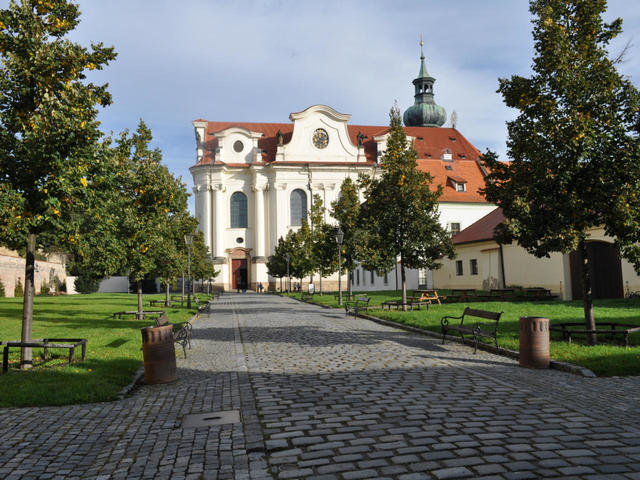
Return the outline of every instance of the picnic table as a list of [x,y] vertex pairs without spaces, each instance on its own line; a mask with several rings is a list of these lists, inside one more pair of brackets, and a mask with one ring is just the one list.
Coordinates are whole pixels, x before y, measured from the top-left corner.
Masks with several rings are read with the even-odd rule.
[[423,305],[429,310],[430,301],[423,301],[415,299],[415,300],[408,296],[407,302],[403,304],[402,300],[393,300],[382,302],[381,305],[383,311],[386,306],[389,311],[393,305],[398,311],[401,307],[406,306],[411,310],[415,308],[420,309]]
[[[115,320],[116,316],[117,318],[121,319],[125,316],[134,315],[138,315],[139,312],[136,310],[132,310],[134,311],[124,311],[114,312],[112,315]],[[148,315],[162,315],[166,312],[163,310],[147,310],[141,312],[143,317],[145,317]]]
[[481,297],[484,299],[489,301],[494,300],[512,300],[516,299],[515,289],[511,288],[504,288],[502,289],[490,289],[489,294]]
[[446,296],[439,296],[437,290],[433,289],[424,289],[422,290],[414,290],[410,298],[415,301],[432,303],[436,302],[441,305],[441,300],[445,300]]
[[477,300],[480,298],[477,294],[477,290],[471,288],[469,289],[452,289],[451,294],[447,296],[447,300],[452,303],[455,302],[460,302],[472,300]]

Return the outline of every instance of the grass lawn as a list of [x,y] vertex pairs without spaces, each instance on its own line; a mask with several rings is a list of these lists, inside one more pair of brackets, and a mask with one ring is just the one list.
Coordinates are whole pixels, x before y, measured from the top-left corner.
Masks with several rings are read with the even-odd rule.
[[[401,298],[401,293],[394,291],[381,291],[379,292],[366,292],[371,298],[371,314],[383,319],[430,330],[441,333],[440,320],[444,315],[460,316],[465,306],[492,311],[504,312],[499,324],[498,337],[499,345],[517,351],[519,347],[519,317],[524,316],[540,316],[549,318],[552,324],[562,322],[584,322],[582,301],[487,302],[457,303],[430,306],[429,310],[424,309],[404,312],[382,310],[378,307],[383,301]],[[630,335],[630,347],[624,347],[620,335],[613,341],[601,335],[602,344],[595,346],[584,345],[584,336],[575,336],[572,344],[562,341],[559,333],[551,332],[550,351],[552,359],[580,365],[590,369],[600,376],[633,375],[640,375],[640,333]],[[616,322],[640,325],[640,299],[613,299],[611,300],[595,300],[594,305],[596,322]],[[332,292],[324,295],[314,295],[314,302],[337,307],[337,300]],[[295,298],[300,298],[300,293],[289,295]],[[348,297],[343,292],[343,300]],[[438,291],[443,295],[447,291]]]
[[[33,338],[55,337],[88,339],[86,360],[82,362],[80,348],[76,349],[75,362],[67,366],[68,349],[49,349],[50,359],[46,362],[42,361],[42,349],[33,349],[34,367],[28,371],[20,371],[16,368],[19,363],[19,349],[11,349],[9,373],[0,375],[0,407],[59,405],[114,400],[121,389],[129,383],[142,362],[142,344],[140,328],[154,324],[153,320],[138,321],[133,317],[113,319],[112,312],[137,309],[137,297],[132,294],[93,294],[89,295],[47,296],[35,296],[34,303]],[[21,337],[22,298],[0,298],[0,341],[19,341]],[[148,307],[150,299],[163,299],[165,295],[144,295],[144,309],[164,309],[172,322],[187,321],[198,310],[195,304],[190,311],[185,307]]]

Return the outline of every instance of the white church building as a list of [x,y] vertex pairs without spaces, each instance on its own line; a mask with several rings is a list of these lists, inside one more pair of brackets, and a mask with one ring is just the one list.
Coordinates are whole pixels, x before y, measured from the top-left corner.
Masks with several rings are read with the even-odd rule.
[[[388,126],[351,125],[349,116],[324,105],[315,105],[289,116],[290,123],[255,123],[194,120],[197,151],[196,163],[190,169],[194,183],[196,214],[206,244],[220,273],[215,283],[226,290],[235,289],[244,284],[254,290],[258,283],[271,290],[278,289],[279,282],[267,274],[266,259],[272,255],[279,238],[300,226],[310,208],[313,195],[320,194],[326,208],[326,222],[334,222],[328,212],[332,201],[337,199],[342,181],[348,177],[355,181],[360,173],[376,174],[381,156],[386,147]],[[440,220],[453,234],[462,230],[495,209],[477,192],[484,184],[485,171],[479,160],[480,153],[456,128],[442,128],[446,118],[445,110],[434,102],[433,93],[434,78],[428,75],[422,54],[419,75],[414,81],[416,103],[404,112],[405,130],[418,153],[418,167],[434,176],[434,184],[442,184],[445,188],[440,200]],[[379,274],[358,269],[354,273],[352,281],[355,290],[394,289],[397,285],[397,273]],[[431,272],[409,271],[407,288],[433,287]],[[323,280],[323,290],[337,290],[337,274]]]

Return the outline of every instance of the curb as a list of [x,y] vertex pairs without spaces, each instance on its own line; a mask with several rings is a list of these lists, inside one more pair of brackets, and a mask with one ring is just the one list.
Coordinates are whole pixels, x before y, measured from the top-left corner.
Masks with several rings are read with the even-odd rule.
[[[359,314],[358,317],[366,319],[387,326],[389,326],[435,338],[442,338],[442,335],[432,331],[385,320],[368,315]],[[550,360],[550,366],[549,368],[589,378],[596,378],[597,376],[594,372],[584,367],[564,362],[554,360]],[[520,355],[518,351],[502,348],[497,348],[491,345],[479,343],[477,348],[479,349],[518,360]],[[459,337],[447,335],[446,338],[455,341],[460,341]],[[465,339],[465,344],[473,345],[473,342]]]
[[137,386],[137,385],[141,383],[144,376],[144,366],[140,366],[136,372],[132,381],[126,386],[117,394],[118,400],[123,400],[127,396],[129,396],[132,392]]

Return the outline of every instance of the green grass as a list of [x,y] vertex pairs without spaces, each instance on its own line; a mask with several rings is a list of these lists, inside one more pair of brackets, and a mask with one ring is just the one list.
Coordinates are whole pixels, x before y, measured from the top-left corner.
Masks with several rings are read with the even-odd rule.
[[[8,373],[0,376],[0,407],[57,405],[114,400],[121,389],[129,383],[142,362],[141,339],[140,328],[155,324],[152,320],[136,320],[134,316],[113,320],[112,312],[137,309],[137,296],[130,294],[90,294],[92,295],[36,296],[34,302],[33,338],[55,337],[88,339],[86,361],[81,361],[80,349],[76,349],[76,361],[71,365],[67,365],[68,349],[50,349],[50,359],[44,363],[42,359],[42,349],[33,349],[34,367],[27,371],[18,371],[19,349],[12,349],[10,357],[10,368]],[[21,337],[22,298],[0,298],[0,341],[19,341]],[[165,310],[172,322],[187,321],[196,311],[196,305],[189,311],[186,307],[157,307]],[[149,299],[164,298],[164,295],[144,295],[144,308],[148,310]]]
[[[381,310],[380,305],[383,301],[397,299],[401,296],[400,292],[392,291],[379,292],[366,292],[371,299],[371,314],[383,319],[441,333],[440,320],[444,315],[460,316],[467,305],[480,309],[504,312],[500,322],[498,340],[500,346],[514,350],[519,350],[519,317],[524,316],[542,316],[550,319],[551,323],[568,322],[584,322],[582,301],[487,302],[457,303],[430,306],[429,310],[424,309],[404,312]],[[617,336],[614,341],[602,335],[599,337],[601,344],[594,346],[584,345],[584,336],[577,336],[571,344],[561,340],[560,334],[551,331],[550,352],[552,359],[583,366],[593,371],[600,376],[640,375],[640,332],[630,336],[630,347],[624,347],[621,336]],[[611,300],[595,300],[594,305],[596,322],[616,322],[640,325],[640,299],[613,299]],[[337,308],[337,302],[332,291],[324,295],[314,295],[314,302]],[[299,298],[301,294],[290,294],[295,298]]]

